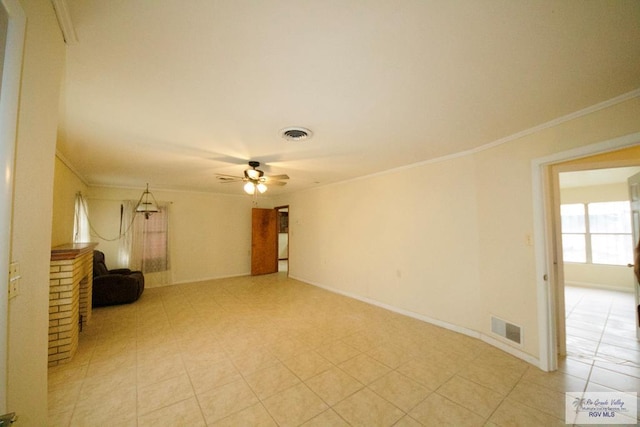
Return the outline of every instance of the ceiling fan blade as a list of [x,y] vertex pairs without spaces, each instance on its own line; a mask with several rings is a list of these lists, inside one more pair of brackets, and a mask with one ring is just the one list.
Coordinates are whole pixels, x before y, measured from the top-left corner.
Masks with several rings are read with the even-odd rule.
[[266,184],[269,185],[279,186],[283,186],[287,184],[287,182],[281,181],[267,181]]
[[268,181],[269,180],[285,180],[289,179],[289,176],[285,174],[280,174],[282,175],[271,175],[266,177]]
[[225,184],[226,183],[235,183],[244,181],[244,179],[240,177],[230,175],[218,174],[215,176],[219,183]]
[[228,178],[232,178],[240,180],[245,179],[242,177],[234,175],[220,174],[219,173],[215,175],[217,176],[215,177]]

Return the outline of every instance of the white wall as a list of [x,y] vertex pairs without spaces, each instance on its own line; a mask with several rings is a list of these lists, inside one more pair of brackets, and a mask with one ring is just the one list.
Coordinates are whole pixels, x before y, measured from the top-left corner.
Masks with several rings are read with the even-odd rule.
[[[243,194],[233,195],[157,190],[151,186],[150,190],[158,202],[170,202],[170,260],[172,268],[172,283],[179,283],[250,274],[251,220],[252,198]],[[117,238],[119,232],[120,206],[123,200],[138,200],[143,189],[136,190],[101,187],[89,187],[87,194],[90,218],[94,227],[103,238],[110,239]],[[100,242],[97,249],[105,252],[108,268],[117,268],[118,241],[109,242],[93,236],[92,241]],[[267,199],[261,199],[261,206],[272,207]]]
[[[633,269],[623,266],[572,263],[564,263],[564,270],[565,284],[572,285],[585,286],[633,292],[635,284]],[[574,187],[561,189],[561,203],[565,204],[574,203],[583,203],[617,201],[629,201],[628,187],[626,183],[613,184],[584,187]]]
[[474,165],[471,157],[456,159],[294,194],[287,202],[290,206],[290,275],[310,283],[398,308],[402,310],[468,328],[475,328],[479,322],[478,311],[472,308],[480,298],[479,290],[477,208]]
[[52,201],[54,174],[54,163],[60,82],[64,60],[64,45],[51,3],[47,0],[20,0],[27,16],[27,22],[16,153],[14,201],[11,248],[11,259],[20,263],[21,274],[20,295],[9,301],[8,410],[16,412],[20,416],[19,424],[26,426],[47,426],[47,367],[49,268],[52,228]]
[[307,282],[441,322],[483,337],[491,337],[490,320],[491,314],[523,327],[524,344],[513,349],[529,361],[539,357],[535,257],[529,238],[533,233],[532,160],[585,145],[592,144],[640,131],[640,99],[634,99],[532,132],[512,141],[476,153],[367,178],[318,188],[278,198],[277,204],[290,204],[290,275]]

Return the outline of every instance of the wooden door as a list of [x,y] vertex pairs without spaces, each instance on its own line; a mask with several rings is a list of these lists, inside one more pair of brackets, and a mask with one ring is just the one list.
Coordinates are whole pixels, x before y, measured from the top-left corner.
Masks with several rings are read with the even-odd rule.
[[[632,233],[634,246],[640,245],[640,173],[628,178],[629,193],[631,204],[632,226]],[[636,265],[630,264],[629,266],[634,268],[635,284],[634,291],[636,307],[636,336],[640,341],[640,287],[638,275],[639,271],[639,266],[637,265],[640,261],[635,254],[634,259]]]
[[251,274],[254,275],[277,273],[278,269],[278,264],[277,241],[278,236],[277,229],[277,210],[273,209],[252,208],[252,241],[251,264]]

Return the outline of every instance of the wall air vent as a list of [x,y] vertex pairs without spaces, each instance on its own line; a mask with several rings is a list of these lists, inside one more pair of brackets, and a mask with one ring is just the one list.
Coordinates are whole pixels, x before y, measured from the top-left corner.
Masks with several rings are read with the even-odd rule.
[[285,139],[291,141],[300,141],[305,140],[311,138],[312,132],[308,129],[300,127],[289,127],[281,130],[281,136]]
[[510,323],[496,317],[492,316],[491,319],[491,331],[495,334],[510,341],[519,345],[522,345],[522,331],[520,326]]

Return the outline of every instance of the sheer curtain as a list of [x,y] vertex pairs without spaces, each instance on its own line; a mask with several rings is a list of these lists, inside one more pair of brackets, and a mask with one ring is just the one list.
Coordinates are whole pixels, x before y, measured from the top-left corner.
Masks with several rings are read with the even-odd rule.
[[147,220],[143,214],[135,214],[136,201],[126,201],[123,205],[123,227],[130,228],[121,239],[119,251],[119,263],[132,269],[142,271],[145,276],[145,283],[151,287],[170,284],[171,280],[169,253],[169,203],[158,202],[159,212],[151,214]]
[[85,200],[81,193],[76,193],[75,202],[74,222],[73,241],[75,243],[85,243],[91,241],[90,232],[90,227],[88,217],[88,208]]
[[135,215],[135,211],[136,202],[131,200],[125,200],[121,207],[121,220],[120,229],[121,237],[119,242],[118,255],[118,266],[120,267],[135,268],[130,264],[131,242],[131,232]]

